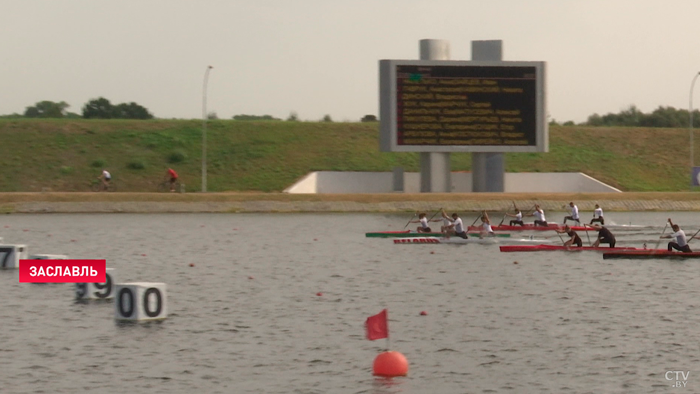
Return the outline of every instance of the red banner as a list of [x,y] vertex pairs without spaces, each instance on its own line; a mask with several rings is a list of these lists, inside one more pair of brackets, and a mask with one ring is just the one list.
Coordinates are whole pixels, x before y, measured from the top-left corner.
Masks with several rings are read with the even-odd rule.
[[367,339],[372,340],[380,339],[384,338],[388,338],[388,316],[387,318],[388,313],[385,308],[383,311],[376,315],[368,317],[365,324],[366,329],[366,333]]
[[106,260],[20,260],[19,271],[19,283],[102,283],[106,282]]

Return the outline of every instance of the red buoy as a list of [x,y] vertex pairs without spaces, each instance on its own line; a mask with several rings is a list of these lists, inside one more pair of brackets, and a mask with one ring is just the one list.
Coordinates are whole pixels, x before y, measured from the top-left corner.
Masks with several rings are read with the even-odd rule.
[[373,374],[376,376],[391,377],[402,376],[406,376],[408,372],[408,362],[404,355],[395,351],[386,351],[388,352],[380,353],[375,359],[373,365]]

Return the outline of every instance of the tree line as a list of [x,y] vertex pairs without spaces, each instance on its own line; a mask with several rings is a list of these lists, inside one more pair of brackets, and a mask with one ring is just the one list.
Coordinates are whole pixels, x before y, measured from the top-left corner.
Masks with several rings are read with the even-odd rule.
[[[67,111],[70,105],[65,102],[41,101],[32,106],[26,107],[24,114],[15,114],[0,116],[4,118],[61,118],[112,119],[153,119],[154,115],[146,108],[134,102],[113,104],[104,97],[89,100],[82,108],[82,114]],[[595,114],[588,116],[587,121],[577,125],[581,126],[604,127],[642,127],[675,128],[689,127],[690,121],[689,110],[660,106],[650,113],[643,113],[634,104],[618,113],[608,113],[604,115]],[[249,121],[281,121],[282,119],[267,115],[254,115],[240,114],[232,116],[232,120]],[[378,122],[377,116],[369,114],[362,117],[359,122]],[[560,123],[552,118],[550,125],[576,126],[573,121]],[[693,110],[694,127],[700,123],[700,110]],[[297,113],[292,111],[285,121],[300,121]],[[319,121],[326,122],[333,122],[331,115],[326,115]],[[214,111],[208,115],[208,119],[219,119]]]
[[14,114],[1,116],[5,118],[81,118],[92,119],[154,119],[153,114],[146,108],[134,102],[127,103],[113,104],[106,98],[100,97],[89,101],[82,107],[82,115],[67,111],[70,105],[63,101],[55,102],[46,100],[35,103],[35,105],[26,107],[24,114]]
[[[588,116],[587,121],[580,124],[581,126],[604,127],[640,127],[663,128],[681,128],[690,126],[689,110],[660,106],[650,113],[644,113],[638,109],[634,104],[622,110],[618,114],[610,113],[603,115],[595,114]],[[693,127],[695,128],[700,122],[700,111],[693,109]],[[564,126],[575,126],[574,122],[571,121],[560,124]],[[549,124],[560,125],[554,119]]]

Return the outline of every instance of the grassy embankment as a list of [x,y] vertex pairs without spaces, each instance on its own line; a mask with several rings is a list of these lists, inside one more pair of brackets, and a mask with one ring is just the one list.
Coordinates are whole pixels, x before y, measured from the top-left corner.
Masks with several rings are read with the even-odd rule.
[[[201,120],[163,120],[141,121],[109,120],[20,120],[0,119],[1,156],[0,192],[37,191],[48,188],[54,191],[86,191],[104,167],[112,173],[120,191],[153,192],[169,166],[177,170],[190,192],[201,188]],[[378,147],[378,123],[252,122],[217,120],[208,122],[208,191],[253,191],[274,192],[282,190],[310,171],[321,170],[350,171],[389,171],[397,165],[408,171],[419,171],[418,154],[402,153],[380,153]],[[582,172],[625,191],[688,191],[689,150],[687,129],[551,127],[550,132],[550,153],[507,154],[506,169],[510,172]],[[471,165],[470,153],[452,154],[453,171],[468,171]]]

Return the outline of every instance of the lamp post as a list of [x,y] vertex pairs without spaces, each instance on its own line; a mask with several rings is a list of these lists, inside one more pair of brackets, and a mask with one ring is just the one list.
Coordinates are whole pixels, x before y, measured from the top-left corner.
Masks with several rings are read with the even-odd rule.
[[206,153],[207,141],[206,137],[207,113],[206,105],[207,95],[207,88],[209,72],[214,67],[208,66],[205,72],[203,87],[203,123],[202,146],[202,192],[207,192],[207,174]]
[[693,130],[693,89],[698,76],[700,76],[700,72],[695,74],[695,75],[691,83],[690,89],[689,100],[689,125],[690,147],[690,158],[691,180],[691,189],[694,184],[694,176],[693,172],[694,168],[694,154],[693,139],[694,135]]

